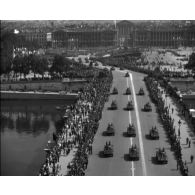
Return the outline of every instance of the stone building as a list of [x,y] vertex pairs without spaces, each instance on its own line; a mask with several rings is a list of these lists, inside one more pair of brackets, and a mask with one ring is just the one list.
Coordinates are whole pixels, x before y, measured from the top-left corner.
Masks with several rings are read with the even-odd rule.
[[54,48],[63,47],[61,48],[74,49],[88,48],[99,47],[104,47],[115,46],[116,44],[116,31],[114,30],[94,30],[87,29],[83,30],[60,30],[52,32],[52,47]]
[[116,26],[117,30],[117,45],[122,46],[133,46],[133,42],[134,34],[135,25],[131,22],[124,20],[125,21],[118,22]]
[[163,25],[156,25],[152,23],[135,23],[128,21],[124,20],[116,23],[116,25],[104,28],[95,28],[91,27],[79,28],[64,28],[57,29],[53,31],[49,30],[31,29],[27,29],[23,30],[15,37],[17,41],[12,44],[15,47],[48,48],[62,48],[70,50],[85,49],[107,47],[123,46],[130,47],[168,47],[175,48],[179,46],[186,46],[195,47],[195,25],[193,24],[180,26],[167,23]]
[[117,23],[117,41],[118,45],[122,46],[135,47],[171,47],[175,48],[181,46],[187,46],[194,47],[195,45],[195,27],[194,25],[188,26],[179,26],[175,27],[175,26],[167,25],[156,27],[155,25],[146,27],[148,26],[143,27],[140,25],[135,25],[134,23],[127,21],[122,21]]

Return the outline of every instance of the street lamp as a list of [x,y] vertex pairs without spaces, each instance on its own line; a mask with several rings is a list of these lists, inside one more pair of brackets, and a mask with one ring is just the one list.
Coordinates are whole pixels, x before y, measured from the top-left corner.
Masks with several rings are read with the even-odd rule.
[[64,115],[63,118],[65,128],[66,140],[66,145],[67,143],[67,137],[68,131],[67,133],[68,130],[66,124],[68,117],[68,115]]
[[180,136],[180,131],[181,123],[183,123],[179,120],[178,122],[179,126],[179,131],[178,129],[179,133],[179,138]]
[[179,127],[180,128],[182,122],[180,120],[178,121]]

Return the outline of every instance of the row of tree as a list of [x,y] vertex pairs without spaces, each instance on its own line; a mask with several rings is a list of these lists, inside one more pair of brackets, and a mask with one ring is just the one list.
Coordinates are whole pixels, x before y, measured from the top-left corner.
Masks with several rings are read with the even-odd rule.
[[13,33],[13,29],[11,30],[7,30],[5,27],[4,29],[1,25],[1,34],[0,32],[1,42],[0,54],[1,62],[1,72],[9,72],[10,70],[13,58],[13,49],[19,47],[19,48],[24,47],[29,49],[30,50],[35,50],[39,48],[42,48],[43,46],[38,44],[38,43],[35,39],[33,42],[31,41],[26,40],[24,36],[21,34],[15,34]]
[[188,63],[185,67],[188,69],[192,69],[195,73],[195,53],[192,53],[190,56]]
[[1,67],[1,74],[8,74],[12,71],[14,71],[14,76],[23,74],[25,79],[26,77],[26,76],[31,70],[34,74],[34,76],[35,78],[37,73],[38,74],[42,75],[42,77],[44,77],[44,73],[48,71],[51,74],[49,75],[54,75],[55,73],[60,75],[64,72],[68,71],[69,68],[72,63],[72,61],[68,59],[61,55],[58,55],[54,56],[52,63],[51,61],[51,66],[49,66],[49,62],[47,58],[44,56],[32,54],[28,55],[18,55],[11,61],[9,66],[5,66],[5,68],[3,68],[4,66]]

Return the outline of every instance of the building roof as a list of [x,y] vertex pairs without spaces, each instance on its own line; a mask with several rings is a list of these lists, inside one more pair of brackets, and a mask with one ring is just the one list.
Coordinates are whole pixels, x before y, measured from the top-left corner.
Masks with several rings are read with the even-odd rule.
[[135,24],[127,20],[123,20],[119,22],[118,21],[116,25],[118,26],[127,25],[131,26],[135,26]]
[[62,29],[54,30],[53,33],[57,33],[68,32],[76,33],[77,32],[114,32],[117,30],[115,29],[96,29],[90,28],[92,29],[88,28],[90,29]]

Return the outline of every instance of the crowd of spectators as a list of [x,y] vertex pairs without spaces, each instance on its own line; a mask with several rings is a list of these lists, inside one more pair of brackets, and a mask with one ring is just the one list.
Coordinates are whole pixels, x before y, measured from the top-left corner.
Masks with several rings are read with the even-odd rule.
[[180,96],[178,92],[177,88],[173,88],[168,82],[166,79],[162,79],[160,83],[162,87],[166,89],[166,91],[170,96],[171,97],[174,99],[178,106],[181,114],[182,115],[186,118],[185,119],[191,123],[194,129],[195,129],[195,125],[194,118],[193,119],[191,112],[190,114],[190,109],[188,105],[185,104],[183,100]]
[[164,61],[164,58],[160,59],[158,54],[157,57],[156,61],[149,62],[147,58],[150,54],[146,54],[138,55],[138,53],[137,52],[129,54],[125,54],[124,50],[120,55],[115,56],[111,55],[110,57],[97,59],[99,60],[106,64],[107,64],[111,66],[115,66],[128,69],[135,71],[146,73],[148,74],[153,72],[156,68],[160,71],[162,76],[164,77],[171,78],[183,78],[194,77],[195,75],[191,70],[186,70],[183,65],[170,64],[166,61]]
[[79,99],[75,105],[68,106],[65,111],[66,115],[61,120],[62,124],[62,128],[57,129],[56,133],[53,137],[54,142],[54,146],[46,151],[46,160],[40,170],[40,175],[58,175],[60,167],[59,166],[59,158],[61,154],[68,155],[73,148],[76,148],[76,152],[72,162],[69,163],[67,167],[68,170],[67,175],[85,175],[85,170],[88,164],[88,155],[92,154],[92,146],[93,140],[99,125],[99,121],[101,118],[104,104],[108,99],[110,89],[112,81],[112,75],[110,71],[103,70],[104,74],[101,74],[101,76],[95,75],[79,94]]

